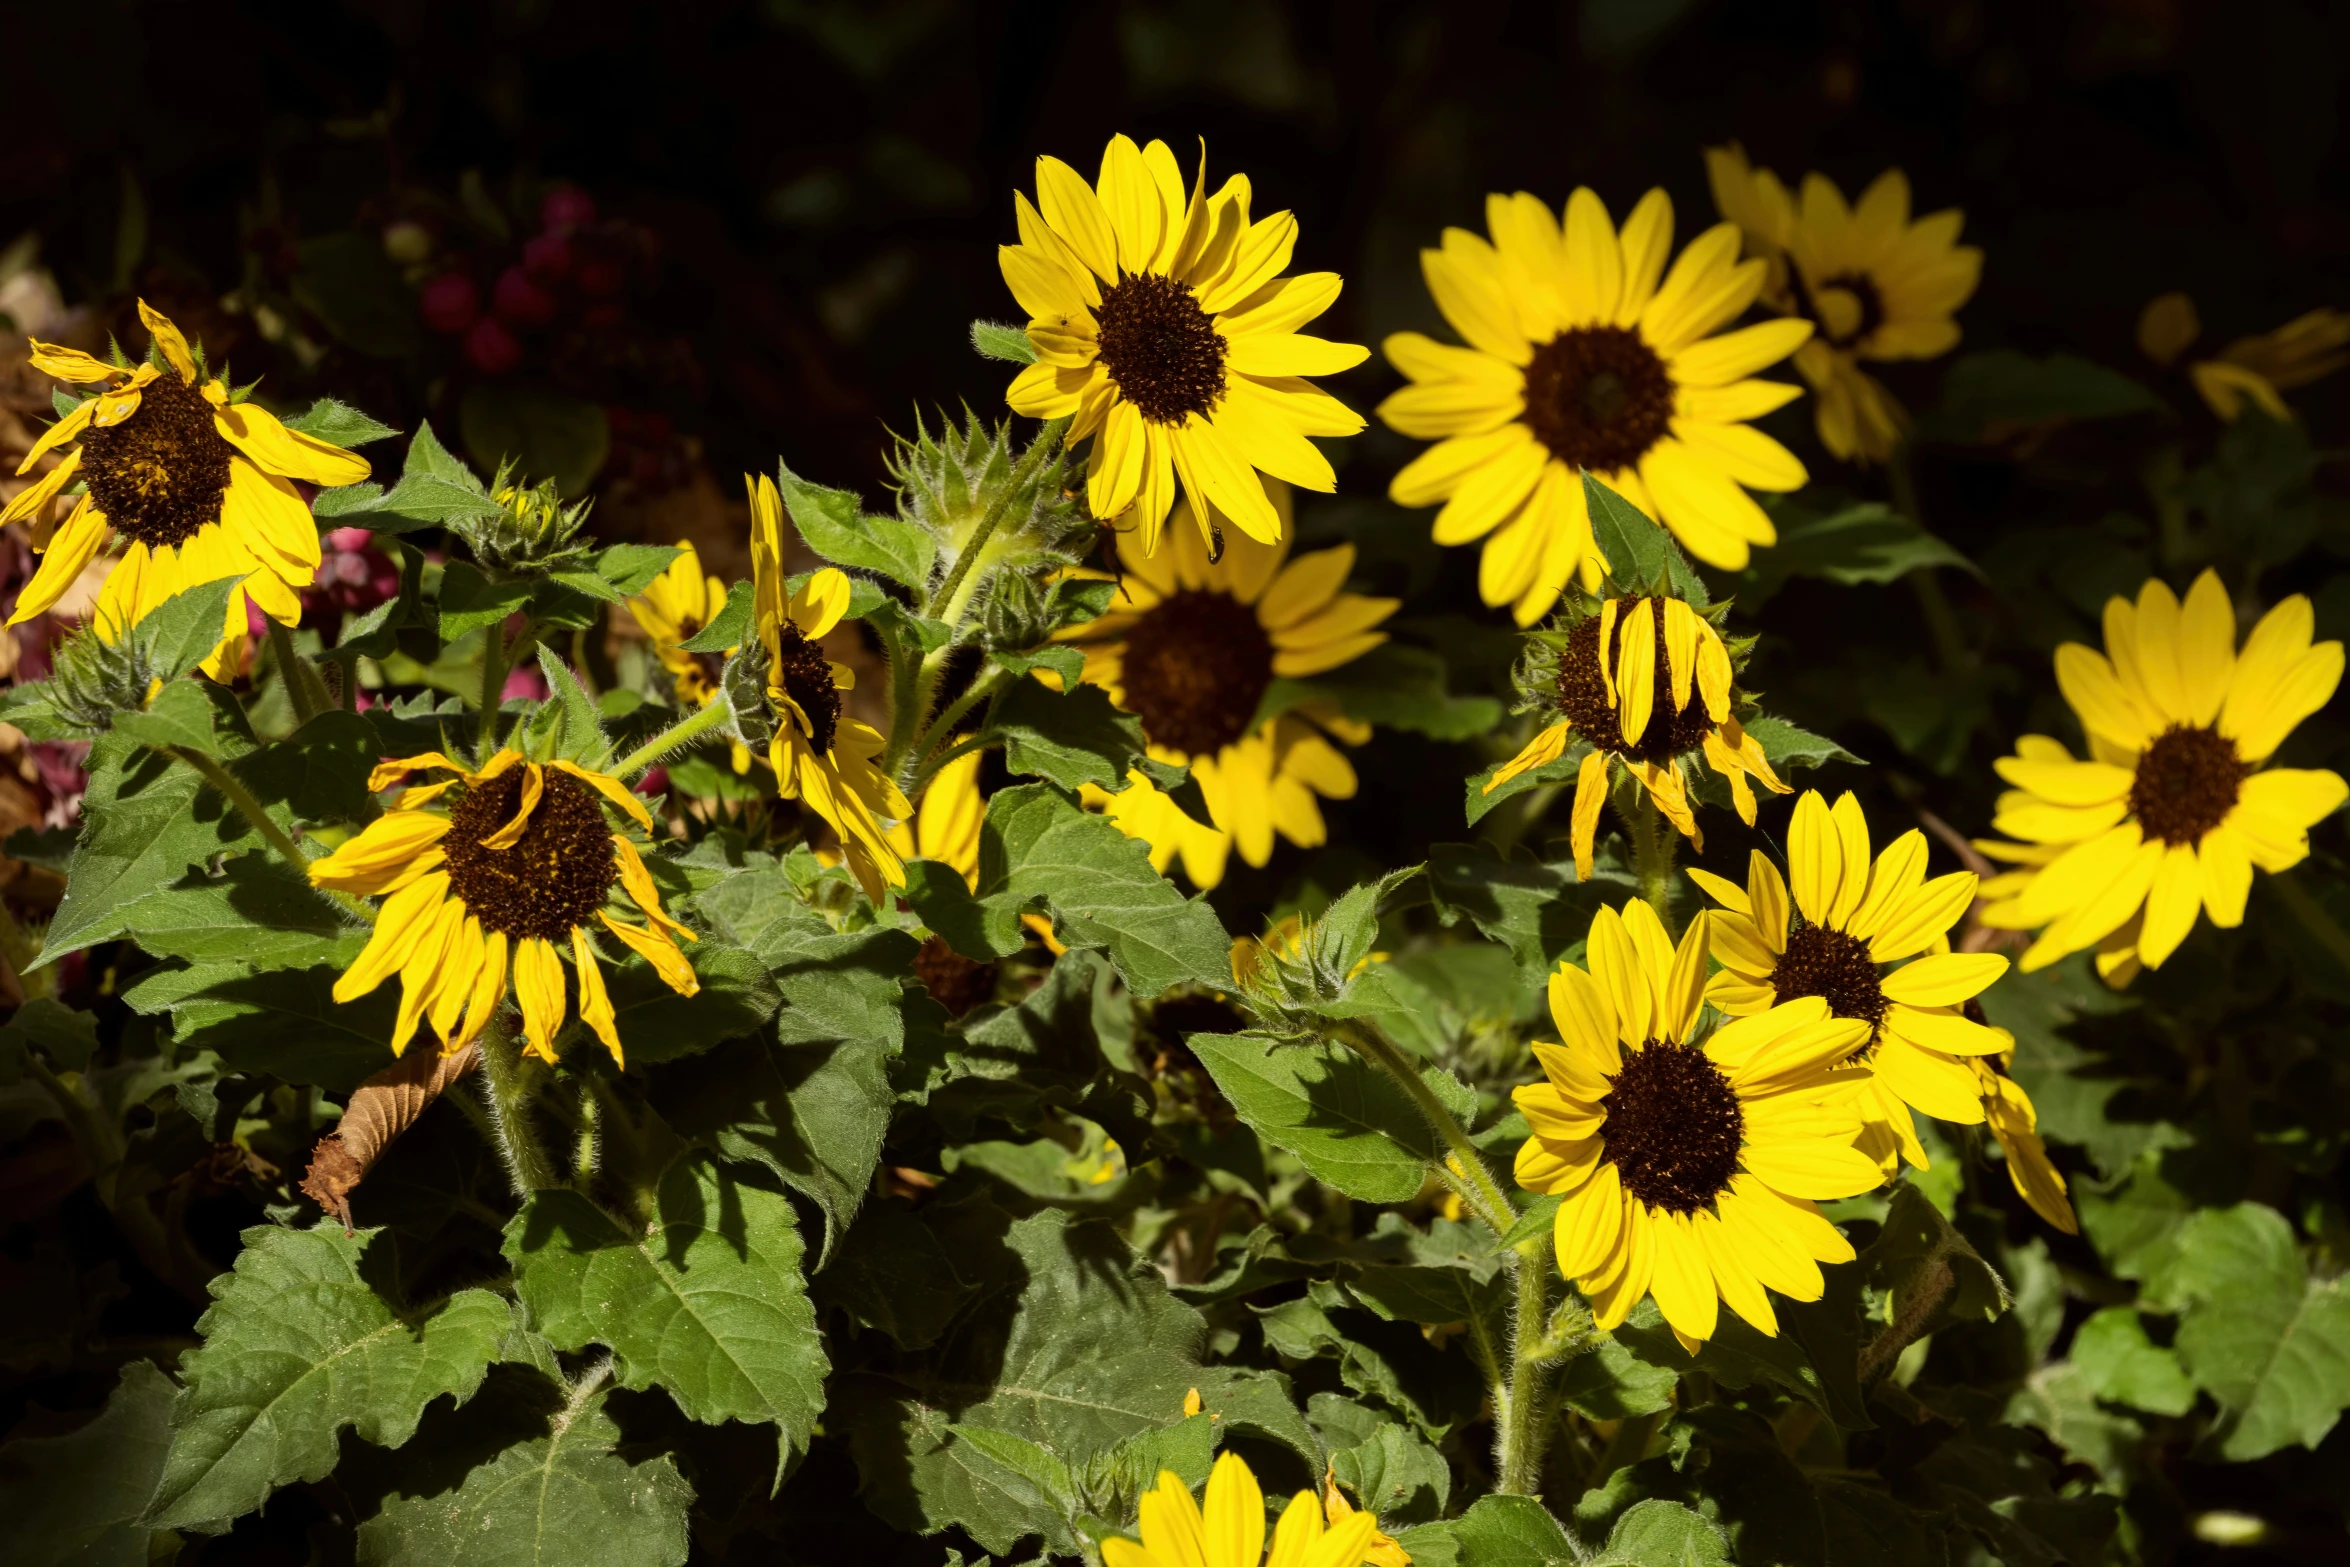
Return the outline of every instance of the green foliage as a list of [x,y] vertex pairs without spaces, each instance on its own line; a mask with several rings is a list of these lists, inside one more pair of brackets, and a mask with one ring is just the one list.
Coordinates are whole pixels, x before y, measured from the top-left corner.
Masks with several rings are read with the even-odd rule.
[[52,1436],[19,1435],[0,1449],[0,1494],[8,1500],[12,1559],[32,1567],[144,1567],[151,1560],[151,1531],[143,1518],[172,1444],[171,1419],[175,1390],[169,1378],[148,1361],[128,1362],[102,1412],[74,1431]]

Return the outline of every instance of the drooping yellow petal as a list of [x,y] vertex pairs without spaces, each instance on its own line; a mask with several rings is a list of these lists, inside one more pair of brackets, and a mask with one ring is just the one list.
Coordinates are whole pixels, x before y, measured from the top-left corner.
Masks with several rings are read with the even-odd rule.
[[574,926],[571,933],[574,967],[578,983],[580,1016],[609,1050],[616,1066],[624,1067],[623,1049],[616,1029],[615,1014],[602,976],[600,960],[585,926]]
[[541,937],[527,937],[515,944],[513,972],[514,989],[522,1011],[526,1048],[552,1065],[557,1059],[552,1042],[565,1017],[565,988],[561,962],[552,943]]

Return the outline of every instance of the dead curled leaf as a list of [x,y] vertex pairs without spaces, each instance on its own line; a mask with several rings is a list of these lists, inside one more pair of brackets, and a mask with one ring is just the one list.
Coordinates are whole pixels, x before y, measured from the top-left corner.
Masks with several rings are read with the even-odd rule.
[[299,1188],[352,1231],[349,1197],[393,1140],[406,1131],[437,1098],[479,1064],[478,1041],[444,1057],[427,1050],[412,1051],[361,1084],[352,1095],[336,1131],[322,1138],[314,1149],[310,1167]]

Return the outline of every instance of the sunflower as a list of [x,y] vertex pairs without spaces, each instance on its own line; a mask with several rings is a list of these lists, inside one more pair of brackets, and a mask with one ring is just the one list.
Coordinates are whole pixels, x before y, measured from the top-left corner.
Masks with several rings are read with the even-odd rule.
[[1202,530],[1179,527],[1165,552],[1148,554],[1134,533],[1117,535],[1122,594],[1111,610],[1075,633],[1086,659],[1084,677],[1140,719],[1153,758],[1191,766],[1215,826],[1201,825],[1137,772],[1122,793],[1091,796],[1124,832],[1151,845],[1153,863],[1163,870],[1180,855],[1187,877],[1202,890],[1220,883],[1232,847],[1253,867],[1268,862],[1276,833],[1301,847],[1318,847],[1327,836],[1317,798],[1351,799],[1358,785],[1354,769],[1332,740],[1361,745],[1371,731],[1325,704],[1305,704],[1259,722],[1258,707],[1275,678],[1306,678],[1338,668],[1388,640],[1381,626],[1399,602],[1344,592],[1356,553],[1348,544],[1291,558],[1287,528],[1270,543],[1243,532],[1230,537],[1222,557],[1212,559]]
[[1536,670],[1555,688],[1555,720],[1488,780],[1485,793],[1562,756],[1575,737],[1590,745],[1578,769],[1571,838],[1580,877],[1590,877],[1599,810],[1609,791],[1611,760],[1641,784],[1659,812],[1702,849],[1682,769],[1696,753],[1729,781],[1736,810],[1749,826],[1756,816],[1750,777],[1776,793],[1790,792],[1732,712],[1732,669],[1728,650],[1712,620],[1676,597],[1605,598],[1593,613],[1577,605],[1564,628],[1537,643],[1542,655]]
[[1203,529],[1222,515],[1247,536],[1269,544],[1281,536],[1282,520],[1258,473],[1321,492],[1335,489],[1333,469],[1308,438],[1355,435],[1366,421],[1302,378],[1350,370],[1369,350],[1296,332],[1336,301],[1342,281],[1334,272],[1281,277],[1296,244],[1297,222],[1287,211],[1251,223],[1249,181],[1238,175],[1207,196],[1204,146],[1188,200],[1174,156],[1162,141],[1141,149],[1121,134],[1109,142],[1094,186],[1057,158],[1037,160],[1037,205],[1016,194],[1019,243],[998,249],[1004,279],[1030,318],[1026,332],[1038,358],[1012,382],[1007,398],[1014,412],[1041,419],[1069,417],[1068,443],[1093,438],[1086,499],[1094,516],[1136,532],[1142,555],[1153,553],[1180,486]]
[[1985,886],[1984,925],[2041,932],[2020,961],[2027,972],[2094,946],[2100,972],[2117,985],[2168,959],[2205,911],[2222,928],[2241,923],[2254,868],[2282,872],[2308,855],[2307,829],[2341,806],[2350,791],[2333,771],[2262,767],[2296,726],[2331,700],[2344,670],[2342,643],[2312,643],[2313,608],[2306,596],[2287,597],[2262,618],[2238,652],[2234,609],[2216,573],[2205,570],[2181,602],[2159,578],[2145,582],[2135,604],[2116,595],[2104,606],[2105,653],[2069,642],[2054,657],[2058,684],[2088,738],[2089,758],[2078,760],[2054,738],[2028,734],[1996,769],[2013,788],[2000,795],[1993,827],[2016,841],[1977,841],[1984,854],[2022,866]]
[[[2189,364],[2189,381],[2218,418],[2232,422],[2250,405],[2257,405],[2272,419],[2285,423],[2294,417],[2281,393],[2329,376],[2350,363],[2350,313],[2320,307],[2268,333],[2236,339],[2212,358]],[[2174,291],[2151,300],[2139,318],[2138,345],[2156,364],[2169,368],[2201,336],[2201,321],[2190,296]]]
[[776,716],[768,753],[783,799],[802,798],[833,828],[866,895],[879,902],[883,887],[904,885],[904,862],[878,817],[905,818],[912,810],[897,785],[873,763],[887,742],[869,725],[845,715],[843,693],[853,688],[853,670],[826,658],[817,643],[840,622],[852,590],[845,574],[830,566],[813,573],[797,592],[789,592],[783,569],[783,505],[775,482],[763,476],[750,483],[755,624],[767,665],[767,694]]
[[[1364,1567],[1411,1567],[1412,1558],[1395,1539],[1379,1529],[1374,1520],[1374,1527],[1365,1549],[1363,1560]],[[1344,1498],[1336,1479],[1334,1463],[1326,1466],[1323,1499],[1324,1517],[1327,1524],[1333,1531],[1343,1525],[1359,1511]]]
[[[40,436],[16,471],[25,473],[45,454],[63,449],[62,461],[0,511],[0,524],[42,516],[46,504],[77,479],[85,486],[62,525],[34,521],[32,547],[45,555],[9,622],[22,623],[57,603],[112,533],[128,545],[100,591],[93,616],[102,636],[116,637],[166,600],[189,588],[233,576],[243,583],[224,611],[223,640],[246,630],[246,597],[274,620],[293,626],[321,557],[316,525],[296,481],[327,488],[366,480],[371,465],[358,454],[290,429],[254,402],[238,402],[222,378],[206,379],[186,340],[174,324],[140,300],[138,310],[154,344],[151,361],[128,369],[47,342],[32,344],[32,366],[55,380],[100,388]],[[217,650],[206,671],[219,674]]]
[[1578,188],[1560,221],[1532,194],[1486,198],[1491,241],[1457,227],[1445,230],[1441,249],[1422,251],[1423,272],[1439,310],[1469,346],[1448,346],[1411,331],[1386,338],[1384,353],[1413,384],[1389,396],[1378,413],[1399,434],[1438,441],[1395,475],[1389,495],[1404,507],[1444,503],[1433,524],[1438,544],[1484,542],[1479,589],[1487,605],[1511,605],[1519,625],[1532,625],[1550,610],[1571,578],[1595,588],[1599,571],[1580,474],[1590,472],[1662,523],[1703,562],[1742,569],[1753,546],[1774,543],[1775,527],[1743,487],[1784,492],[1806,483],[1805,467],[1776,441],[1745,424],[1800,395],[1794,386],[1748,378],[1792,353],[1812,331],[1807,322],[1780,319],[1709,337],[1748,307],[1764,280],[1764,262],[1740,262],[1737,226],[1721,223],[1694,240],[1667,274],[1673,215],[1664,191],[1650,191],[1618,232],[1596,194]]
[[1861,361],[1929,360],[1953,349],[1962,335],[1953,317],[1978,287],[1983,257],[1979,248],[1957,244],[1964,214],[1951,208],[1911,221],[1909,184],[1901,169],[1884,171],[1852,206],[1833,183],[1817,172],[1806,175],[1798,198],[1771,171],[1752,169],[1736,143],[1705,154],[1717,210],[1745,231],[1748,252],[1770,264],[1762,302],[1782,314],[1809,320],[1816,332],[1794,355],[1794,365],[1817,394],[1816,423],[1822,443],[1838,458],[1882,463],[1907,434],[1908,417],[1888,389],[1861,368]]
[[1971,1062],[1981,1085],[1983,1107],[1991,1130],[2001,1147],[2013,1188],[2038,1215],[2065,1234],[2078,1234],[2078,1221],[2069,1201],[2065,1179],[2048,1158],[2044,1142],[2037,1132],[2036,1112],[2027,1094],[2006,1070],[2014,1052],[2013,1036],[2004,1030],[1994,1030],[2006,1039],[2006,1049],[1998,1056],[1977,1056]]
[[1326,1526],[1324,1511],[1311,1491],[1300,1490],[1291,1498],[1274,1529],[1270,1555],[1264,1555],[1266,1507],[1261,1487],[1244,1459],[1228,1451],[1218,1458],[1204,1491],[1204,1510],[1177,1475],[1162,1469],[1155,1487],[1141,1496],[1139,1506],[1139,1542],[1114,1535],[1099,1541],[1104,1567],[1261,1567],[1359,1567],[1366,1559],[1376,1532],[1376,1520],[1369,1512],[1350,1512]]
[[[451,773],[455,778],[406,789],[385,814],[331,854],[309,864],[310,880],[319,887],[384,898],[369,942],[332,990],[337,1002],[355,1001],[397,973],[403,991],[390,1046],[399,1055],[422,1021],[429,1021],[447,1054],[480,1035],[507,996],[509,956],[528,1049],[550,1063],[566,1007],[559,944],[568,944],[577,978],[579,1015],[620,1063],[622,1050],[591,927],[598,924],[640,956],[680,995],[696,995],[699,981],[673,938],[699,939],[662,911],[658,890],[634,842],[611,828],[597,794],[649,831],[653,820],[643,804],[617,779],[566,761],[535,762],[508,748],[476,771],[436,751],[385,761],[369,777],[372,791],[418,769]],[[646,919],[642,926],[616,916],[607,905],[616,886]]]
[[1648,1293],[1691,1352],[1715,1332],[1720,1301],[1767,1336],[1778,1329],[1766,1288],[1800,1301],[1819,1300],[1825,1288],[1817,1263],[1851,1260],[1856,1253],[1812,1203],[1866,1192],[1883,1179],[1877,1163],[1853,1146],[1863,1129],[1857,1095],[1869,1074],[1847,1064],[1868,1035],[1866,1023],[1833,1017],[1820,998],[1805,998],[1724,1024],[1702,1047],[1687,1041],[1702,1010],[1711,914],[1697,915],[1676,949],[1650,906],[1634,901],[1621,913],[1602,907],[1586,941],[1590,972],[1562,962],[1549,982],[1550,1008],[1564,1043],[1533,1045],[1547,1081],[1515,1089],[1514,1100],[1533,1130],[1516,1159],[1516,1179],[1526,1189],[1563,1198],[1554,1223],[1559,1267],[1588,1296],[1598,1326],[1613,1330]]
[[1978,877],[1962,870],[1927,880],[1925,835],[1912,828],[1872,860],[1868,828],[1857,797],[1847,792],[1830,807],[1820,792],[1807,790],[1796,803],[1788,831],[1788,877],[1758,849],[1750,857],[1746,887],[1693,867],[1689,877],[1722,907],[1712,915],[1713,955],[1724,965],[1707,987],[1707,999],[1732,1016],[1747,1016],[1806,997],[1823,999],[1833,1015],[1865,1026],[1859,1052],[1873,1068],[1874,1078],[1860,1101],[1869,1129],[1863,1145],[1890,1176],[1901,1160],[1928,1167],[1909,1112],[1913,1108],[1946,1121],[1979,1125],[1985,1118],[1982,1085],[1968,1059],[2012,1049],[2012,1038],[1967,1017],[1964,1007],[2006,971],[2008,960],[1998,954],[1949,952],[1946,933],[1966,912],[1976,895]]
[[[692,543],[682,539],[676,544],[681,554],[638,595],[627,601],[630,613],[649,638],[659,663],[671,674],[675,696],[681,704],[697,708],[706,706],[717,696],[724,660],[738,650],[730,648],[718,653],[691,653],[678,645],[694,637],[717,617],[727,600],[727,587],[716,575],[705,575]],[[747,773],[751,760],[749,750],[737,740],[732,747],[733,771]]]

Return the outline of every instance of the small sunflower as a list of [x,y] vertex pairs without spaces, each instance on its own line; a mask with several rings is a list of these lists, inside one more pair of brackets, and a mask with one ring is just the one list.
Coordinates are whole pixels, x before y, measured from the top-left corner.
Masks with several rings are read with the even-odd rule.
[[[112,534],[128,545],[100,591],[93,615],[102,635],[114,637],[187,588],[230,577],[240,578],[245,592],[232,595],[223,622],[223,640],[246,630],[246,597],[281,624],[294,625],[321,558],[317,527],[295,480],[326,488],[351,485],[368,477],[370,463],[355,453],[290,429],[254,402],[238,402],[222,378],[205,380],[186,340],[173,323],[141,301],[138,308],[159,360],[127,369],[51,343],[33,343],[31,365],[56,380],[100,388],[42,434],[16,471],[23,475],[45,454],[63,449],[62,461],[0,511],[0,524],[42,516],[45,505],[76,480],[85,486],[62,525],[34,521],[32,542],[43,563],[20,596],[10,624],[21,623],[52,608]],[[206,667],[218,674],[217,651]]]
[[1378,413],[1399,434],[1438,442],[1397,473],[1389,493],[1400,506],[1443,505],[1433,524],[1436,542],[1453,546],[1484,539],[1479,588],[1487,605],[1510,605],[1520,626],[1540,621],[1573,578],[1595,588],[1602,563],[1595,552],[1581,475],[1589,472],[1665,525],[1699,560],[1731,570],[1746,566],[1752,546],[1775,543],[1775,527],[1746,490],[1794,491],[1807,481],[1804,466],[1776,441],[1746,423],[1800,395],[1794,386],[1749,378],[1792,353],[1811,334],[1808,322],[1778,319],[1715,335],[1754,301],[1766,268],[1760,260],[1740,262],[1737,226],[1720,223],[1692,242],[1669,271],[1672,207],[1663,190],[1650,191],[1618,232],[1597,195],[1578,188],[1560,221],[1532,194],[1486,198],[1491,241],[1457,227],[1445,230],[1441,249],[1422,251],[1423,272],[1439,310],[1469,346],[1448,346],[1413,331],[1389,336],[1384,353],[1413,384],[1389,396]]
[[1212,560],[1202,530],[1179,528],[1166,551],[1149,555],[1132,532],[1116,536],[1123,586],[1110,611],[1075,633],[1086,659],[1085,677],[1140,719],[1152,757],[1192,768],[1215,825],[1204,827],[1137,773],[1123,792],[1098,798],[1120,830],[1149,844],[1162,871],[1180,855],[1187,877],[1203,890],[1220,883],[1232,847],[1253,867],[1268,862],[1276,833],[1301,847],[1318,847],[1327,836],[1318,798],[1351,799],[1358,785],[1354,769],[1332,740],[1352,745],[1368,740],[1370,729],[1319,703],[1298,706],[1260,723],[1258,707],[1275,678],[1301,678],[1333,671],[1388,640],[1381,626],[1399,602],[1344,592],[1356,555],[1350,544],[1291,558],[1287,529],[1271,543],[1244,533],[1230,537],[1221,558]]
[[904,818],[912,812],[900,789],[873,763],[887,743],[875,729],[846,715],[842,694],[853,688],[854,671],[825,657],[817,642],[837,625],[848,607],[852,588],[844,573],[828,566],[814,573],[796,593],[789,591],[782,568],[784,513],[779,490],[763,475],[750,483],[755,624],[767,664],[767,695],[777,717],[767,751],[783,799],[802,798],[832,827],[865,893],[878,902],[885,886],[904,885],[904,863],[879,817]]
[[1766,1288],[1803,1302],[1824,1294],[1818,1263],[1851,1260],[1855,1251],[1812,1204],[1869,1191],[1883,1179],[1877,1163],[1853,1146],[1863,1130],[1857,1095],[1869,1074],[1847,1064],[1868,1035],[1865,1023],[1832,1017],[1825,1001],[1809,997],[1727,1023],[1701,1046],[1688,1042],[1704,1004],[1710,914],[1697,915],[1676,949],[1650,906],[1636,902],[1595,916],[1586,945],[1591,971],[1562,963],[1549,982],[1550,1009],[1563,1043],[1533,1045],[1547,1081],[1515,1090],[1514,1099],[1533,1131],[1516,1156],[1516,1179],[1527,1190],[1563,1197],[1554,1225],[1559,1267],[1587,1295],[1600,1328],[1620,1326],[1639,1299],[1650,1294],[1682,1343],[1692,1350],[1715,1333],[1720,1301],[1767,1336],[1778,1330]]
[[1484,788],[1488,794],[1526,771],[1556,761],[1577,737],[1590,747],[1579,768],[1572,817],[1572,843],[1580,877],[1590,876],[1598,818],[1610,785],[1611,761],[1640,783],[1660,813],[1702,849],[1683,769],[1699,755],[1729,781],[1735,806],[1748,826],[1756,819],[1750,778],[1779,794],[1791,791],[1774,773],[1761,747],[1733,715],[1731,655],[1712,619],[1675,596],[1634,596],[1572,606],[1562,629],[1536,638],[1532,672],[1546,687],[1542,704],[1557,715],[1517,756],[1497,770]]
[[[478,1036],[504,1001],[511,973],[529,1051],[550,1062],[567,1005],[558,945],[568,945],[578,982],[578,1013],[619,1062],[623,1053],[591,928],[598,924],[647,961],[679,995],[696,995],[699,981],[673,938],[699,939],[663,912],[656,886],[634,842],[611,828],[597,794],[649,831],[652,819],[642,802],[615,778],[566,761],[534,762],[509,748],[476,771],[436,751],[385,761],[370,776],[371,791],[419,769],[455,774],[450,780],[407,788],[383,816],[308,870],[314,886],[384,898],[367,946],[332,989],[338,1003],[358,999],[397,974],[403,991],[390,1046],[399,1055],[422,1021],[429,1021],[447,1054]],[[616,916],[607,905],[617,886],[647,921],[642,927]]]
[[1771,272],[1760,297],[1771,309],[1812,322],[1816,332],[1795,354],[1793,363],[1816,393],[1816,425],[1823,445],[1843,460],[1885,461],[1905,438],[1909,418],[1889,390],[1861,367],[1862,361],[1924,360],[1954,349],[1962,333],[1953,316],[1978,287],[1983,257],[1979,248],[1957,244],[1964,214],[1951,208],[1911,221],[1909,184],[1901,169],[1884,171],[1852,206],[1829,179],[1811,172],[1794,196],[1772,171],[1752,169],[1742,149],[1735,144],[1705,153],[1717,210],[1745,231],[1749,253],[1768,261]]
[[1142,1495],[1139,1505],[1139,1541],[1113,1536],[1099,1541],[1104,1567],[1359,1567],[1367,1558],[1377,1529],[1371,1513],[1351,1511],[1331,1524],[1311,1491],[1301,1490],[1290,1499],[1273,1531],[1271,1553],[1265,1555],[1266,1507],[1261,1487],[1244,1459],[1228,1451],[1218,1458],[1204,1492],[1204,1509],[1176,1474],[1161,1470],[1156,1486]]
[[[2193,361],[2188,367],[2189,380],[2217,418],[2232,422],[2249,406],[2257,405],[2272,419],[2287,423],[2294,416],[2282,393],[2327,377],[2350,363],[2350,314],[2327,307],[2309,311],[2273,331],[2233,340],[2213,358]],[[2140,349],[2160,366],[2171,367],[2201,335],[2203,325],[2190,296],[2174,291],[2151,300],[2140,316],[2137,334]]]
[[[678,540],[679,556],[638,595],[627,601],[630,613],[651,641],[657,660],[670,673],[678,702],[696,708],[707,706],[718,694],[721,669],[734,648],[715,653],[693,653],[679,646],[699,633],[717,617],[727,601],[727,587],[716,575],[705,575],[691,541]],[[738,741],[731,747],[734,772],[747,773],[751,759],[748,749]]]
[[2073,642],[2057,649],[2057,683],[2086,735],[2090,756],[2078,761],[2056,738],[2026,735],[1996,769],[2013,788],[2001,795],[1993,827],[2015,841],[1977,841],[1984,854],[2022,867],[1986,884],[1982,924],[2040,932],[2020,962],[2028,973],[2081,949],[2096,948],[2098,970],[2117,985],[2169,958],[2205,911],[2222,928],[2241,923],[2254,869],[2281,872],[2307,857],[2309,828],[2340,807],[2350,791],[2332,771],[2262,767],[2297,725],[2331,700],[2344,670],[2342,642],[2312,643],[2313,607],[2305,595],[2288,597],[2265,614],[2238,652],[2234,610],[2217,574],[2207,570],[2194,581],[2183,604],[2160,579],[2149,579],[2134,604],[2116,595],[2104,606],[2105,653]]
[[1337,299],[1342,279],[1330,272],[1282,277],[1297,240],[1297,220],[1286,211],[1252,222],[1250,181],[1238,175],[1207,196],[1204,151],[1187,199],[1175,157],[1162,141],[1141,148],[1121,134],[1108,143],[1095,186],[1058,158],[1037,160],[1037,205],[1016,194],[1019,243],[998,249],[1004,279],[1030,318],[1026,331],[1039,359],[1014,379],[1007,396],[1014,412],[1041,419],[1072,417],[1067,442],[1093,439],[1086,498],[1094,516],[1135,531],[1142,555],[1153,553],[1180,486],[1202,528],[1227,519],[1244,535],[1270,544],[1281,536],[1282,520],[1258,473],[1313,490],[1334,490],[1334,471],[1308,438],[1354,435],[1366,421],[1303,378],[1349,370],[1369,356],[1366,348],[1297,333]]
[[1751,854],[1746,887],[1693,867],[1689,877],[1722,907],[1712,915],[1713,955],[1724,965],[1707,987],[1707,999],[1732,1016],[1747,1016],[1802,998],[1822,998],[1833,1016],[1864,1025],[1858,1052],[1875,1074],[1860,1102],[1869,1131],[1862,1145],[1890,1175],[1901,1160],[1928,1167],[1909,1112],[1913,1108],[1947,1121],[1974,1125],[1984,1121],[1983,1086],[1968,1059],[2012,1049],[2013,1038],[1969,1018],[1964,1008],[2009,967],[1998,954],[1949,952],[1946,932],[1964,915],[1976,896],[1977,876],[1963,870],[1927,880],[1925,835],[1913,828],[1872,859],[1867,824],[1856,796],[1846,792],[1831,808],[1819,791],[1806,791],[1796,803],[1788,831],[1789,876],[1758,850]]
[[2008,1041],[2006,1051],[1997,1057],[1977,1056],[1971,1062],[1981,1084],[1983,1105],[1991,1131],[2001,1147],[2013,1188],[2040,1217],[2065,1234],[2078,1234],[2078,1221],[2067,1196],[2067,1181],[2048,1158],[2044,1142],[2037,1131],[2036,1112],[2023,1087],[2005,1070],[2013,1055],[2013,1036],[1998,1030]]

